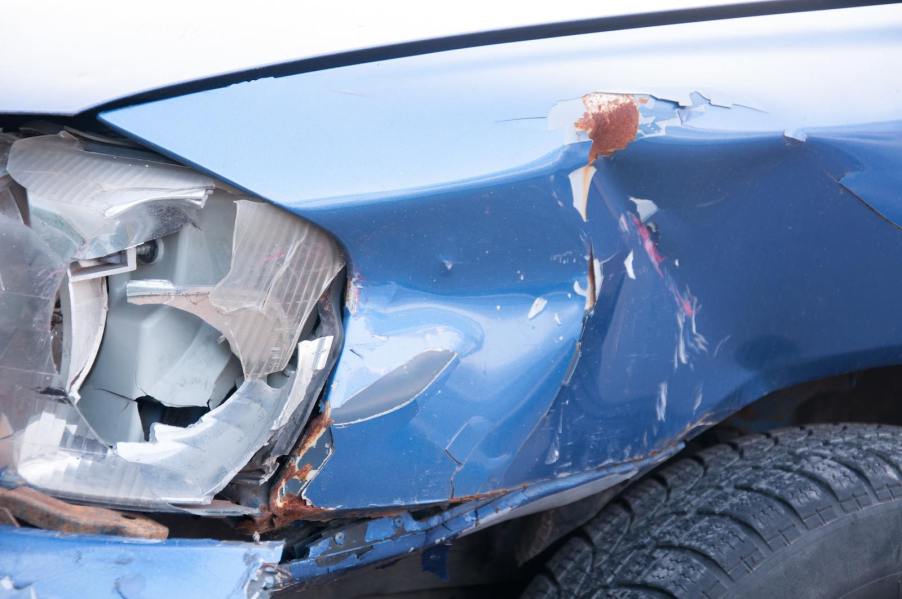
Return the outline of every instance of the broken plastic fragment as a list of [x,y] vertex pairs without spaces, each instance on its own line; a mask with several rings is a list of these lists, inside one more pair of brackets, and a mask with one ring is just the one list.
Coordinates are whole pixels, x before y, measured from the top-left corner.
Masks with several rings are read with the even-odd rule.
[[[125,442],[116,444],[116,453],[130,462],[186,474],[185,488],[167,490],[166,499],[173,503],[196,503],[199,496],[207,502],[228,483],[269,438],[276,423],[283,419],[297,406],[309,377],[309,370],[304,370],[302,376],[295,375],[291,382],[278,390],[257,379],[246,380],[227,401],[204,415],[193,425],[183,428],[157,423],[152,426],[148,442]],[[306,362],[321,351],[320,339],[297,347]],[[331,343],[331,337],[324,342]]]
[[76,281],[100,278],[133,271],[137,265],[136,247],[130,247],[118,252],[94,259],[81,259],[69,265],[69,280]]
[[69,315],[64,321],[64,326],[61,371],[66,378],[66,390],[76,398],[79,389],[84,381],[100,347],[104,331],[108,306],[106,278],[96,278],[80,281],[74,281],[70,278],[60,294],[63,313]]
[[302,330],[317,301],[343,266],[343,261],[335,244],[329,236],[316,227],[298,219],[286,217],[284,213],[271,205],[243,200],[238,202],[232,262],[230,271],[216,286],[178,287],[168,281],[150,280],[129,282],[127,292],[129,302],[137,304],[164,304],[194,314],[221,332],[241,362],[246,378],[259,378],[284,369],[294,350]]
[[68,133],[19,139],[13,144],[9,154],[7,169],[12,177],[27,189],[33,226],[60,256],[71,256],[76,259],[99,258],[175,232],[192,220],[215,185],[211,179],[184,167],[167,163],[140,152],[108,146],[88,146]]

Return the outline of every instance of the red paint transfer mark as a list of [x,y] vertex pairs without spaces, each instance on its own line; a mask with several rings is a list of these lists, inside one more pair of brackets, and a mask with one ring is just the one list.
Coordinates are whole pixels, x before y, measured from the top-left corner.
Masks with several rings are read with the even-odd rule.
[[625,148],[635,139],[639,124],[639,111],[633,96],[593,92],[582,97],[586,112],[574,125],[577,129],[586,131],[592,143],[589,155],[589,163],[593,162],[600,156],[611,156],[617,151]]
[[660,253],[651,237],[651,233],[648,227],[634,214],[630,214],[631,220],[640,238],[644,250],[653,264],[658,273],[662,274],[661,268],[664,258]]
[[635,214],[629,214],[630,221],[635,229],[643,248],[659,275],[663,277],[677,304],[680,311],[690,318],[696,317],[699,308],[697,299],[687,292],[685,293],[680,292],[672,278],[664,273],[662,266],[664,259],[651,236],[651,232],[646,224],[641,221]]

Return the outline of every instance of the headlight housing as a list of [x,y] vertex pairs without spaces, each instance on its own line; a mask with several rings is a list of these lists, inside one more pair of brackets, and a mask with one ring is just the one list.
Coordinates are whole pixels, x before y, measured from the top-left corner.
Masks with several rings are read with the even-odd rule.
[[290,450],[332,366],[341,337],[332,292],[345,262],[335,241],[324,231],[278,208],[227,189],[206,176],[128,145],[62,132],[56,135],[0,139],[0,304],[0,460],[3,480],[27,483],[55,495],[131,507],[206,506],[233,480],[259,486],[274,473],[278,456]]

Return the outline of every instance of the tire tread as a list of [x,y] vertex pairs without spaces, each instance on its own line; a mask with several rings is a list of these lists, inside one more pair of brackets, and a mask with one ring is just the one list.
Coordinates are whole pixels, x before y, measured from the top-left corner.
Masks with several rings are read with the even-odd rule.
[[880,425],[843,424],[796,427],[744,437],[678,458],[633,483],[572,536],[548,561],[545,571],[532,580],[524,596],[530,599],[548,599],[560,597],[668,598],[729,596],[731,585],[750,573],[771,555],[792,545],[802,536],[839,518],[902,497],[902,428]]

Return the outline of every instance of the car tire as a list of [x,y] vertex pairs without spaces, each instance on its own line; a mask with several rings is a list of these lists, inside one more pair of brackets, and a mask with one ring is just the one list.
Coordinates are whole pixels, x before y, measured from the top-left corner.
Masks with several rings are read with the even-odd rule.
[[878,425],[846,424],[799,427],[745,437],[730,443],[717,445],[668,463],[631,485],[589,522],[566,539],[524,591],[525,599],[576,597],[657,598],[670,597],[782,597],[805,598],[840,597],[849,599],[902,596],[902,428]]

